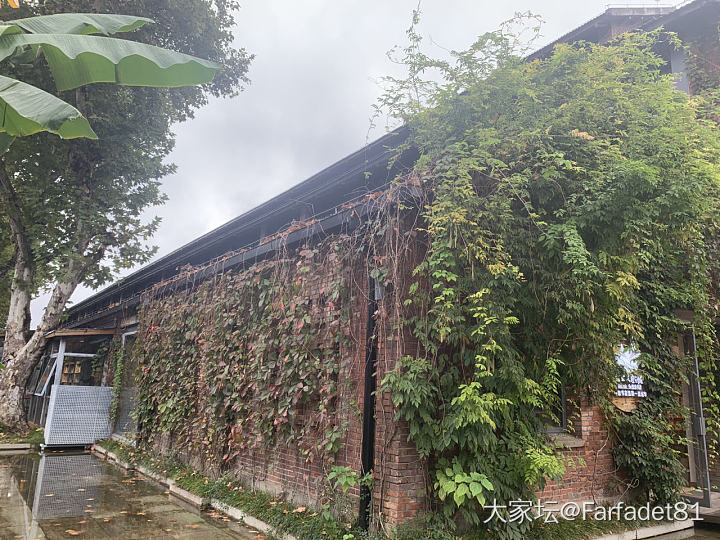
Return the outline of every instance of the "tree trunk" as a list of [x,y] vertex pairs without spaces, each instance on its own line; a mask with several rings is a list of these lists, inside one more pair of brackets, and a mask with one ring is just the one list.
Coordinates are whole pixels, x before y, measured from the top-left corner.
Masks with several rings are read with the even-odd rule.
[[33,277],[30,246],[22,218],[22,211],[15,191],[2,162],[0,166],[0,195],[6,209],[15,247],[15,259],[9,311],[6,324],[5,340],[3,346],[2,362],[5,369],[0,372],[0,421],[10,427],[24,427],[24,412],[22,398],[25,384],[32,368],[32,364],[27,365],[28,361],[23,358],[23,351],[27,345],[30,322],[30,306]]
[[15,264],[2,358],[4,369],[0,371],[0,422],[13,429],[25,429],[27,425],[23,396],[28,379],[46,344],[45,335],[59,325],[65,307],[88,265],[98,261],[102,256],[102,250],[88,259],[82,259],[90,241],[85,235],[82,220],[76,224],[77,253],[68,257],[63,277],[55,286],[49,302],[44,311],[42,320],[30,338],[30,304],[34,287],[34,264],[28,236],[25,228],[21,204],[5,168],[5,164],[0,161],[0,198],[7,212],[15,247]]
[[0,373],[0,422],[15,430],[23,430],[27,429],[26,414],[23,398],[26,384],[32,370],[42,352],[46,341],[42,334],[36,332],[20,350],[10,356],[4,363],[5,368]]
[[69,279],[60,283],[56,284],[40,323],[30,339],[19,348],[3,354],[5,369],[0,372],[0,422],[13,429],[25,430],[27,426],[23,396],[28,379],[35,365],[42,354],[47,342],[45,335],[59,325],[63,311],[67,302],[77,286],[82,271],[72,262],[69,265]]
[[23,357],[23,350],[26,346],[29,333],[30,317],[30,304],[31,296],[29,291],[23,288],[22,284],[27,282],[30,272],[28,268],[19,270],[16,262],[15,275],[11,288],[10,308],[8,315],[2,359],[4,368],[0,373],[0,422],[12,428],[23,428],[25,414],[22,400],[23,390],[32,367],[31,363]]

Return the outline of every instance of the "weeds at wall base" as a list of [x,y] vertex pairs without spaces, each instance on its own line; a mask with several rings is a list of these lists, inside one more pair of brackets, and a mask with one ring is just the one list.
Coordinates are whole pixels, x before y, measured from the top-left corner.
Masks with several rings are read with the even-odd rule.
[[[271,526],[276,532],[276,536],[268,535],[268,540],[275,540],[285,534],[293,535],[299,540],[389,540],[389,536],[377,531],[362,531],[334,520],[327,519],[320,510],[307,507],[296,507],[269,493],[250,489],[237,480],[227,477],[213,479],[189,468],[171,457],[157,457],[111,439],[97,443],[122,460],[135,465],[140,465],[173,480],[175,485],[206,500],[214,499],[239,509]],[[580,540],[637,529],[656,523],[633,521],[607,521],[579,520],[547,524],[537,521],[523,534],[526,540]],[[462,533],[446,529],[438,515],[429,514],[392,530],[392,540],[497,540],[504,538],[504,534],[479,527]]]

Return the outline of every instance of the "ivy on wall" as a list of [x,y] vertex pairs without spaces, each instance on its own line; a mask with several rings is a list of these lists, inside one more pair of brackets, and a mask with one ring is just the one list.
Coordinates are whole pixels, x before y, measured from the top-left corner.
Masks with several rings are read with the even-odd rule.
[[[408,69],[408,77],[390,79],[380,107],[411,129],[408,144],[421,152],[413,173],[426,196],[419,206],[428,247],[425,258],[415,269],[404,303],[406,328],[419,343],[417,354],[409,354],[384,381],[384,390],[391,392],[398,418],[409,422],[411,439],[430,464],[438,508],[451,523],[459,513],[473,523],[487,515],[481,504],[490,497],[505,505],[512,500],[532,500],[547,479],[561,475],[565,465],[545,432],[563,384],[612,412],[611,399],[620,373],[613,354],[621,342],[634,343],[642,353],[639,370],[645,378],[649,398],[633,413],[608,414],[608,421],[620,440],[614,455],[651,498],[665,503],[677,497],[686,472],[677,460],[684,440],[684,414],[680,398],[688,361],[671,348],[688,326],[675,316],[675,309],[694,310],[700,355],[712,366],[714,299],[709,277],[717,272],[716,256],[720,177],[717,102],[705,96],[689,96],[674,89],[672,76],[662,74],[663,60],[653,52],[678,42],[662,32],[628,34],[607,46],[589,44],[559,45],[547,59],[526,63],[516,23],[526,29],[527,18],[482,36],[466,51],[452,51],[450,61],[424,55],[416,18],[408,33],[411,42],[397,57]],[[510,537],[523,537],[521,525],[503,530]],[[639,455],[633,441],[647,445]]]
[[292,253],[283,253],[238,272],[227,272],[180,291],[152,298],[142,309],[135,353],[138,359],[138,404],[136,413],[141,422],[141,434],[148,442],[161,433],[171,434],[183,450],[202,450],[209,461],[222,459],[227,462],[244,450],[264,450],[279,444],[297,446],[308,461],[333,455],[337,451],[344,427],[337,414],[338,379],[341,351],[349,336],[347,281],[348,237],[340,235]]

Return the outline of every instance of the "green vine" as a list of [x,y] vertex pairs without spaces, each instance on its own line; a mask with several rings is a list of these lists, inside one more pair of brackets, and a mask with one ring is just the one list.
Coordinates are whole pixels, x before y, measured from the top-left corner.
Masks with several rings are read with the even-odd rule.
[[[207,460],[230,462],[240,455],[286,445],[298,448],[307,461],[332,464],[346,428],[340,384],[342,352],[350,340],[351,268],[359,263],[386,293],[377,308],[378,371],[384,375],[379,393],[390,393],[394,409],[389,412],[379,398],[377,417],[392,415],[408,427],[410,439],[429,468],[432,503],[449,524],[461,516],[475,524],[488,515],[483,503],[534,499],[536,491],[565,472],[566,463],[547,434],[565,387],[578,402],[602,405],[617,443],[612,453],[633,484],[640,481],[648,498],[664,502],[676,499],[685,473],[678,460],[685,410],[679,392],[686,379],[687,361],[671,346],[689,326],[677,318],[675,310],[692,310],[706,397],[714,394],[715,313],[718,303],[711,279],[720,274],[717,257],[720,173],[719,106],[712,96],[689,96],[676,90],[655,51],[677,40],[661,32],[628,34],[610,45],[559,45],[548,59],[525,63],[516,19],[444,61],[423,54],[416,18],[398,60],[409,68],[407,79],[392,79],[379,107],[410,128],[410,136],[397,155],[410,148],[421,154],[413,170],[380,198],[370,223],[351,238],[343,233],[195,283],[197,268],[156,289],[144,302],[134,354],[139,361],[137,414],[146,443],[165,433],[185,453],[202,450]],[[615,410],[611,401],[620,373],[614,350],[623,342],[635,343],[648,396],[631,414]],[[343,492],[357,486],[356,472],[339,467],[329,473]],[[521,539],[530,524],[509,526],[500,533]],[[430,70],[441,77],[423,78]]]
[[125,355],[122,347],[122,343],[120,339],[116,337],[111,342],[109,346],[108,357],[114,365],[112,388],[112,397],[109,414],[110,422],[112,426],[114,424],[118,416],[120,404],[120,397],[123,386],[125,362]]
[[[510,500],[533,500],[548,478],[559,478],[566,467],[546,434],[545,426],[552,421],[562,385],[606,408],[608,422],[621,441],[613,453],[634,479],[643,481],[647,496],[665,502],[677,497],[685,471],[677,460],[684,410],[679,401],[686,363],[670,346],[687,326],[674,316],[677,309],[694,310],[700,357],[710,358],[713,293],[707,277],[718,270],[712,252],[717,236],[720,143],[716,101],[675,91],[672,77],[661,73],[663,60],[652,51],[677,40],[660,32],[629,34],[606,46],[588,44],[558,45],[549,59],[522,62],[523,41],[512,25],[528,21],[521,18],[479,38],[468,51],[452,51],[450,61],[423,54],[415,16],[408,45],[397,57],[408,69],[407,79],[390,79],[379,108],[410,128],[408,145],[421,152],[411,178],[424,193],[417,207],[427,247],[402,300],[404,328],[419,344],[383,382],[421,455],[431,464],[437,507],[450,522],[459,513],[473,524],[487,514],[481,505],[489,497],[506,506]],[[634,414],[614,413],[607,407],[620,374],[613,352],[621,342],[635,342],[643,353],[640,362],[649,396]],[[522,538],[523,526],[508,526],[504,534]],[[647,445],[639,457],[634,443]],[[388,277],[397,284],[402,275]]]
[[223,274],[182,291],[152,299],[142,310],[135,353],[139,361],[138,402],[137,413],[148,441],[160,433],[168,433],[185,449],[203,449],[209,462],[220,458],[228,463],[243,451],[265,449],[281,443],[297,446],[308,461],[334,454],[338,449],[345,424],[337,413],[338,379],[341,350],[348,338],[347,273],[343,267],[348,254],[348,237],[338,235],[312,248],[307,247],[260,262],[246,270]]

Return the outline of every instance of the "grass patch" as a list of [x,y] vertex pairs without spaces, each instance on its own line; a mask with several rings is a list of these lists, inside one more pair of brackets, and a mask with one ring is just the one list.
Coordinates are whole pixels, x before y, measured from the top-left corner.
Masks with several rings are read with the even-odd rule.
[[[203,498],[216,499],[237,508],[271,525],[278,534],[286,533],[294,535],[300,540],[389,540],[382,533],[362,531],[327,517],[321,511],[303,507],[297,507],[267,492],[249,489],[240,482],[229,477],[213,479],[189,468],[176,459],[148,454],[114,440],[105,440],[98,443],[122,460],[143,466],[175,481],[177,486]],[[659,522],[578,520],[555,523],[545,523],[536,519],[529,530],[523,533],[523,540],[579,540],[646,527]],[[497,532],[479,528],[463,533],[447,530],[429,516],[396,528],[393,540],[497,540],[501,537]]]
[[[172,479],[178,487],[204,498],[215,499],[237,508],[269,524],[279,533],[289,533],[303,540],[348,540],[365,538],[362,531],[353,531],[351,527],[325,517],[318,511],[305,507],[297,507],[269,493],[249,489],[237,480],[227,477],[212,479],[183,465],[177,459],[151,456],[133,447],[125,445],[114,440],[105,440],[97,442],[100,446],[113,453],[121,460],[141,465]],[[385,537],[372,537],[380,539]]]
[[44,444],[44,430],[41,428],[31,429],[25,432],[20,432],[13,430],[2,424],[0,424],[0,444],[30,444],[37,445]]

